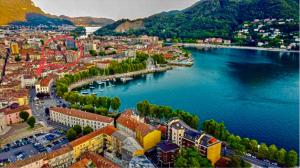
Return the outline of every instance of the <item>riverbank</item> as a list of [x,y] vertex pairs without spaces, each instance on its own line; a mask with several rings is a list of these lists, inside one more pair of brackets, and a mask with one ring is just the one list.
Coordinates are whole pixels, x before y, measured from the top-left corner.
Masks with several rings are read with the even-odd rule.
[[283,49],[277,48],[268,48],[258,47],[242,46],[230,46],[222,45],[206,44],[189,43],[179,43],[176,45],[187,47],[197,48],[201,49],[210,48],[224,48],[235,49],[252,50],[268,51],[281,52],[298,53],[300,53],[300,51]]
[[82,80],[78,82],[72,84],[68,87],[68,91],[71,91],[76,88],[81,87],[90,83],[95,82],[93,81],[104,80],[111,80],[115,78],[128,77],[132,77],[141,75],[146,74],[152,73],[159,72],[167,71],[173,69],[173,67],[171,66],[166,66],[164,67],[160,67],[151,69],[147,69],[139,71],[130,72],[121,74],[118,74],[106,76],[97,76],[90,78]]

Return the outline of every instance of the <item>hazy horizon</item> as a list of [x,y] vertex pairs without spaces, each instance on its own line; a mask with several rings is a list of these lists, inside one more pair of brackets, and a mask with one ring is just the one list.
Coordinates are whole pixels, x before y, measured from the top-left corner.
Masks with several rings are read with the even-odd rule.
[[194,4],[197,0],[62,0],[33,0],[36,6],[40,7],[44,12],[56,15],[64,15],[74,17],[84,16],[99,17],[108,18],[116,20],[124,18],[133,19],[141,18],[149,16],[163,11],[180,10],[184,9]]

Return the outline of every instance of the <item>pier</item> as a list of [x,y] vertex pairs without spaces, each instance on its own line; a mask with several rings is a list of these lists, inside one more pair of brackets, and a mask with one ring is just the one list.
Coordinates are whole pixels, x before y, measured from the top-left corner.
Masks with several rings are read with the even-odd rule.
[[113,80],[115,78],[119,78],[126,77],[126,78],[130,77],[139,76],[145,74],[153,73],[158,72],[162,72],[173,69],[171,66],[166,66],[164,67],[160,67],[151,69],[147,69],[138,71],[131,72],[120,74],[111,75],[107,76],[97,76],[90,78],[85,79],[72,84],[68,87],[68,91],[72,91],[74,89],[99,80]]

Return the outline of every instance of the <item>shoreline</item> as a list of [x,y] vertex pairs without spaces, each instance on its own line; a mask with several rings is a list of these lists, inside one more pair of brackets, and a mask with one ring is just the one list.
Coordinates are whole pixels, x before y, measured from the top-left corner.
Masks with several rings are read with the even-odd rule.
[[300,51],[283,49],[277,48],[266,48],[260,47],[242,46],[230,46],[222,45],[206,44],[188,43],[178,43],[177,45],[186,47],[201,48],[199,49],[210,48],[223,48],[238,49],[249,50],[266,51],[281,52],[296,53],[300,53]]
[[93,82],[99,80],[105,80],[107,79],[112,80],[114,78],[128,77],[132,77],[141,75],[146,74],[158,72],[162,72],[167,71],[173,69],[173,67],[171,66],[167,66],[165,67],[160,67],[153,69],[148,69],[137,71],[120,74],[111,75],[107,76],[96,76],[91,78],[85,79],[75,83],[71,84],[68,88],[68,92],[69,92],[76,88],[81,87],[85,85]]

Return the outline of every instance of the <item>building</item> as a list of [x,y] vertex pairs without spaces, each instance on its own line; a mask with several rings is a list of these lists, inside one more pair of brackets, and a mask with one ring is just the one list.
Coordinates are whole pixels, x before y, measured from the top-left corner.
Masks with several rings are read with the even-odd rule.
[[73,151],[72,147],[68,144],[67,145],[59,149],[53,151],[49,153],[48,153],[47,157],[48,163],[49,166],[54,167],[65,168],[69,167],[72,163],[73,159]]
[[10,49],[11,47],[11,53],[14,55],[18,55],[19,53],[19,47],[18,43],[11,43]]
[[161,132],[154,127],[143,122],[136,117],[134,115],[132,110],[128,110],[124,112],[123,112],[119,118],[117,120],[117,128],[125,132],[129,135],[137,139],[144,149],[146,151],[154,147],[160,142],[161,138]]
[[[120,168],[120,166],[98,154],[94,152],[88,152],[84,153],[81,157],[82,160],[85,159],[89,160],[95,167],[100,168]],[[73,167],[76,168],[78,168],[78,166]]]
[[106,126],[111,125],[113,126],[114,119],[109,117],[104,116],[75,109],[69,109],[65,108],[53,107],[54,108],[50,108],[50,119],[53,121],[61,123],[67,126],[72,127],[75,125],[79,125],[83,127],[88,126],[89,126],[95,130],[102,128]]
[[118,130],[112,134],[112,146],[116,153],[120,155],[122,160],[126,162],[129,162],[132,158],[136,156],[142,155],[144,154],[144,150],[140,145],[135,139],[124,132],[120,130]]
[[18,106],[17,108],[9,108],[1,109],[0,112],[1,113],[5,115],[5,118],[7,125],[12,125],[10,124],[18,123],[24,121],[19,117],[19,113],[23,111],[25,111],[29,113],[29,118],[32,114],[31,109],[30,110],[30,106],[26,105],[22,106]]
[[21,88],[30,88],[35,86],[36,80],[35,76],[33,75],[22,75],[21,80]]
[[117,130],[115,127],[111,126],[106,126],[106,127],[99,129],[89,134],[79,138],[71,142],[70,143],[73,149],[73,161],[76,161],[83,153],[88,152],[88,151],[101,153],[104,150],[110,147],[111,145],[111,134]]
[[155,168],[155,167],[152,163],[145,155],[141,155],[141,156],[134,157],[130,162],[129,164],[129,168],[139,168],[137,167],[144,168]]
[[6,118],[4,114],[2,113],[0,113],[0,134],[5,133],[6,132],[8,127],[7,128]]
[[48,76],[40,80],[38,84],[35,85],[35,89],[37,94],[44,94],[49,95],[50,93],[52,82],[53,82],[55,77],[51,75]]
[[206,157],[207,158],[211,161],[213,165],[221,158],[221,141],[220,141],[213,137],[201,131],[197,131],[197,130],[191,128],[182,121],[179,119],[173,119],[175,120],[171,120],[168,124],[168,139],[172,142],[176,144],[181,147],[196,147],[202,156]]
[[74,40],[70,40],[68,38],[65,42],[66,48],[69,49],[75,49],[76,48],[76,44]]
[[178,156],[179,150],[179,146],[177,144],[169,142],[170,141],[163,141],[159,143],[158,143],[156,148],[157,150],[158,166],[163,167],[173,167],[177,156]]
[[47,154],[45,153],[41,153],[36,155],[35,155],[27,159],[23,160],[19,160],[14,163],[12,163],[6,166],[6,168],[40,168],[44,165],[44,161],[47,157]]

